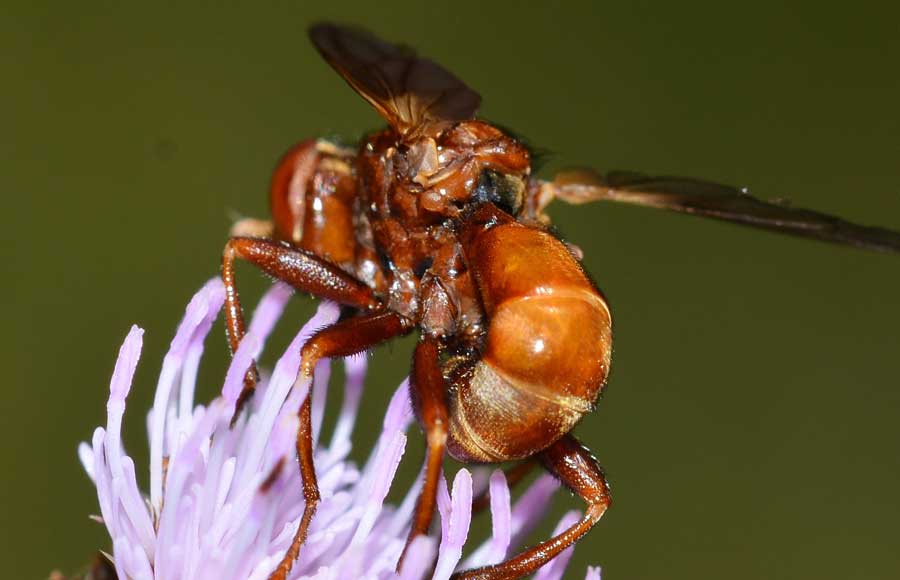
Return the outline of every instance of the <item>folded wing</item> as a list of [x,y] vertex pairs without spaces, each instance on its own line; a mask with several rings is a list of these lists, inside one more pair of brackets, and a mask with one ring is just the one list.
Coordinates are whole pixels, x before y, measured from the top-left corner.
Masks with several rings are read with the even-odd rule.
[[364,98],[376,109],[401,136],[408,139],[435,134],[449,123],[473,118],[482,98],[453,74],[430,60],[419,57],[409,48],[388,43],[362,29],[325,23],[313,26],[309,31],[310,38],[326,61]]
[[783,202],[768,202],[752,197],[743,189],[695,179],[678,177],[656,177],[630,172],[612,172],[602,175],[591,170],[579,169],[560,173],[544,187],[548,192],[545,203],[554,197],[575,204],[597,201],[613,201],[657,208],[717,219],[792,235],[886,252],[900,252],[900,233],[879,227],[858,225],[840,218],[812,210],[793,207]]

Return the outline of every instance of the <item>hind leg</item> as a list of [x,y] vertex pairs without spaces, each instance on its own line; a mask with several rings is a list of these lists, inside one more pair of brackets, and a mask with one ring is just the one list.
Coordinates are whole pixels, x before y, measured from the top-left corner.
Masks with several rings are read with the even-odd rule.
[[581,520],[560,534],[529,549],[502,563],[455,574],[452,578],[456,580],[514,580],[532,573],[584,536],[604,514],[611,502],[608,486],[601,468],[586,448],[571,435],[567,435],[539,454],[538,458],[545,468],[558,477],[564,485],[586,502],[587,508]]

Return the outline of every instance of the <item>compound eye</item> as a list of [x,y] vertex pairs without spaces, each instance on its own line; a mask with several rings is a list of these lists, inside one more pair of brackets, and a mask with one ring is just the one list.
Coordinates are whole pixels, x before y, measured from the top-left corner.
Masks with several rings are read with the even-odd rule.
[[523,179],[517,175],[502,174],[493,170],[486,169],[481,172],[475,189],[472,195],[473,200],[481,202],[491,202],[505,212],[515,216],[520,212],[524,200],[525,184]]

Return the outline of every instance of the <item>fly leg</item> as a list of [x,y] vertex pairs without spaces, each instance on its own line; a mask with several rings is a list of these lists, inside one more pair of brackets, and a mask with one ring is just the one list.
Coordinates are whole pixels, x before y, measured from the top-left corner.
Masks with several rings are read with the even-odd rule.
[[[230,349],[235,352],[245,332],[245,323],[235,282],[234,263],[236,259],[246,260],[274,278],[281,280],[300,291],[344,305],[352,306],[364,311],[372,311],[381,307],[371,288],[337,266],[311,252],[269,239],[244,237],[231,237],[227,243],[223,252],[221,276],[225,287],[225,320]],[[240,414],[243,406],[252,394],[256,384],[258,375],[254,363],[248,370],[244,380],[244,386],[237,403],[232,421]]]
[[415,411],[425,431],[427,446],[427,453],[424,483],[417,502],[413,521],[406,544],[397,565],[399,572],[407,551],[413,540],[419,535],[426,534],[431,523],[436,504],[436,496],[447,439],[449,424],[445,382],[438,363],[439,349],[438,340],[431,336],[423,335],[415,350],[410,385],[410,397]]
[[452,580],[514,580],[532,573],[577,541],[589,531],[603,515],[611,503],[609,489],[602,470],[590,453],[577,439],[570,435],[566,435],[539,454],[538,458],[545,468],[552,473],[568,488],[586,502],[587,508],[581,520],[560,534],[526,550],[503,563],[454,574]]
[[[297,383],[307,381],[311,384],[316,363],[325,358],[344,357],[355,354],[410,331],[412,327],[408,320],[393,312],[379,312],[341,321],[316,333],[301,349],[301,363]],[[320,499],[314,464],[313,441],[313,431],[311,421],[311,390],[299,410],[300,423],[296,445],[305,502],[302,518],[289,548],[269,580],[285,580],[299,554]]]

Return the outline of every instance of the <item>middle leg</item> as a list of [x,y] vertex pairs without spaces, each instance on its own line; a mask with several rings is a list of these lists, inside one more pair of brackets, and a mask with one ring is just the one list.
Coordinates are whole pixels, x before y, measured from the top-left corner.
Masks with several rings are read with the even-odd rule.
[[[301,363],[297,381],[312,381],[313,373],[317,363],[324,358],[345,357],[361,352],[388,340],[411,331],[413,327],[408,320],[393,312],[381,312],[348,319],[337,323],[318,332],[301,349]],[[320,499],[314,463],[313,436],[311,417],[311,391],[306,397],[299,411],[300,423],[296,446],[305,502],[303,515],[290,546],[275,572],[270,576],[270,580],[285,580],[299,554]]]
[[399,572],[409,546],[415,538],[427,532],[432,520],[436,504],[436,495],[447,441],[449,424],[444,379],[439,366],[439,342],[435,337],[423,335],[415,350],[410,385],[410,395],[414,409],[425,431],[427,448],[427,453],[424,483],[416,507],[413,521],[406,544],[397,565]]

